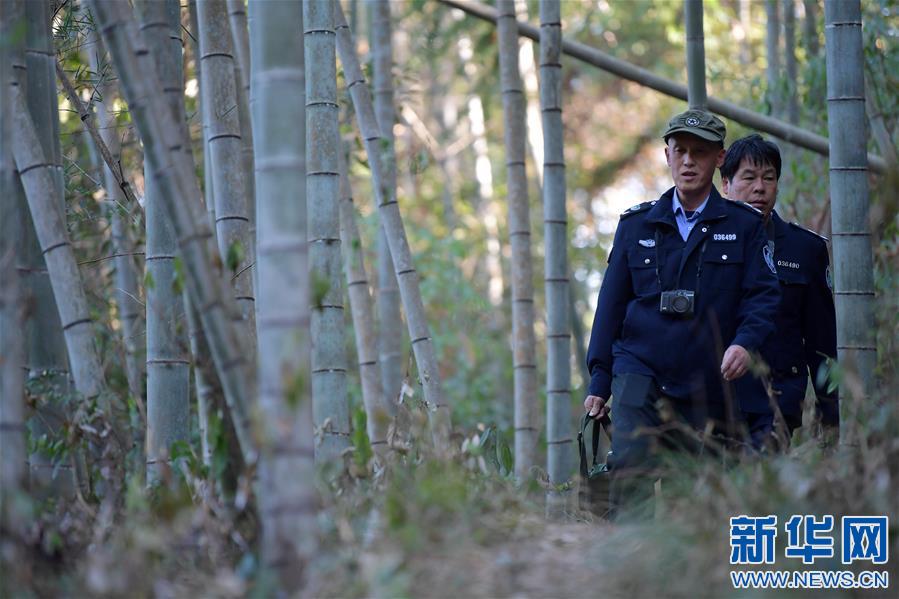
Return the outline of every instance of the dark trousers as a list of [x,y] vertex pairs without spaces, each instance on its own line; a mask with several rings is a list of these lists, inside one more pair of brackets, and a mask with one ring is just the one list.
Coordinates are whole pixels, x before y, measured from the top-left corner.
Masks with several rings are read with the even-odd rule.
[[744,416],[753,448],[759,451],[784,451],[789,448],[791,438],[793,433],[801,424],[801,416],[783,416],[783,428],[778,426],[779,417],[772,412],[765,413],[745,413]]
[[[653,506],[654,483],[661,475],[661,464],[658,454],[660,450],[684,451],[695,454],[710,452],[717,453],[716,444],[708,445],[696,433],[703,430],[710,418],[706,405],[692,405],[689,401],[677,400],[663,396],[652,377],[633,374],[615,375],[612,384],[612,449],[607,459],[611,475],[610,494],[610,516],[614,519],[651,517]],[[713,430],[716,437],[723,439],[721,422],[717,422]]]

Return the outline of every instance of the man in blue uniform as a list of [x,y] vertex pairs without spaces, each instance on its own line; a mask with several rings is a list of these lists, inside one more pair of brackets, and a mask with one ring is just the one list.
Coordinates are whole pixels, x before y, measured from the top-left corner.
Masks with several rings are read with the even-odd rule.
[[672,118],[664,135],[666,159],[675,185],[658,199],[629,208],[620,218],[599,297],[587,358],[591,380],[584,406],[591,416],[602,419],[609,411],[608,399],[614,396],[612,448],[608,463],[612,474],[610,500],[614,516],[622,509],[639,513],[650,506],[656,461],[653,454],[659,445],[700,451],[703,438],[692,431],[728,432],[738,413],[728,383],[744,375],[750,363],[750,351],[757,351],[771,331],[780,295],[772,256],[766,253],[766,237],[760,212],[747,204],[724,201],[712,183],[714,172],[724,161],[725,124],[705,111],[689,110]]
[[838,398],[835,390],[828,391],[827,360],[836,358],[836,334],[835,311],[830,282],[827,239],[798,225],[784,222],[774,209],[781,170],[781,156],[777,146],[755,134],[736,141],[731,146],[720,169],[723,190],[729,199],[747,202],[763,212],[767,238],[773,249],[781,291],[781,298],[776,320],[776,333],[770,336],[761,348],[762,366],[736,382],[735,388],[754,444],[757,448],[784,446],[802,420],[802,406],[810,373],[817,399],[816,406],[818,416],[825,427],[836,427],[839,421]]

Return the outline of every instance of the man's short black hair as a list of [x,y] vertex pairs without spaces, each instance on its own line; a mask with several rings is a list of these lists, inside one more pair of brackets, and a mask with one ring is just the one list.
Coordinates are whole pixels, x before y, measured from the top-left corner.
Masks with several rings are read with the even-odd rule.
[[782,164],[780,152],[778,146],[772,142],[765,140],[758,134],[752,134],[733,142],[727,151],[724,161],[720,169],[721,177],[732,181],[744,158],[758,166],[770,165],[774,168],[778,181],[780,176]]

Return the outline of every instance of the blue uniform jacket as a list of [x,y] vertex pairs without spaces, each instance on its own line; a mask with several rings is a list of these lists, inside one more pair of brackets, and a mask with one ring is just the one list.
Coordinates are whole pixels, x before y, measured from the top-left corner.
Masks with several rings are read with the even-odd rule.
[[[730,344],[738,344],[751,351],[758,350],[772,331],[780,294],[772,257],[763,255],[768,244],[760,212],[747,204],[725,201],[713,186],[708,203],[685,243],[679,234],[672,209],[673,187],[655,201],[634,206],[621,215],[599,296],[586,363],[591,376],[589,394],[609,399],[612,375],[631,373],[653,376],[662,393],[673,398],[703,401],[709,408],[723,407],[725,388],[719,369],[723,352]],[[660,291],[680,288],[696,291],[695,315],[689,320],[659,313]]]
[[[828,357],[836,358],[836,334],[835,311],[829,280],[829,259],[826,239],[797,225],[783,221],[774,211],[771,216],[774,233],[774,251],[781,290],[780,306],[776,318],[776,331],[762,346],[761,355],[771,370],[771,382],[781,410],[785,416],[800,418],[809,375],[813,383],[817,399],[817,408],[824,424],[836,424],[839,420],[838,397],[836,392],[827,393],[828,385],[823,367]],[[763,383],[750,373],[738,380],[735,387],[743,411],[759,414],[771,412],[771,406]]]

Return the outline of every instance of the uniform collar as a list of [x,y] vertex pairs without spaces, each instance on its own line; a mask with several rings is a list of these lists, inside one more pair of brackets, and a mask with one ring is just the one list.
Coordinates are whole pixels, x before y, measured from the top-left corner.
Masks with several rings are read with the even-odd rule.
[[784,237],[788,235],[789,230],[789,226],[787,222],[782,219],[776,211],[777,210],[772,210],[771,216],[771,220],[774,226],[775,235],[775,239]]
[[[675,186],[672,196],[672,209],[676,216],[679,210],[686,216],[686,211],[681,204],[678,193]],[[707,196],[701,204],[693,211],[695,216],[698,217],[705,208],[709,200],[709,196]]]
[[[669,224],[673,227],[677,227],[674,215],[674,196],[675,186],[665,192],[654,204],[647,214],[647,218],[648,222],[656,222]],[[726,217],[727,213],[725,202],[718,191],[713,185],[700,216],[699,221],[708,221]]]

